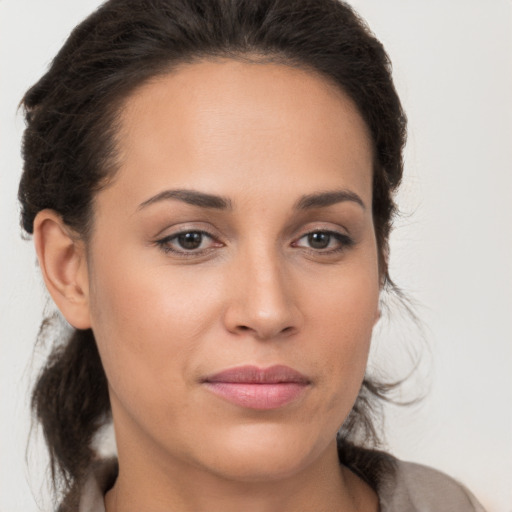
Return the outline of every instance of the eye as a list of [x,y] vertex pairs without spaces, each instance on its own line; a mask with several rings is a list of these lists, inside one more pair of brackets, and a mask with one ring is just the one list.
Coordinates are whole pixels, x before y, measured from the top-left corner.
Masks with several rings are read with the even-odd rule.
[[189,250],[195,250],[200,248],[203,243],[204,234],[200,232],[188,232],[186,233],[181,233],[175,237],[176,242],[182,249]]
[[293,245],[296,247],[302,247],[325,253],[338,252],[352,245],[353,245],[353,240],[347,235],[341,233],[330,231],[323,231],[319,230],[308,233],[297,240]]
[[324,232],[315,232],[309,234],[306,236],[308,245],[315,249],[324,249],[328,248],[331,242],[331,234]]
[[171,252],[183,255],[187,255],[200,254],[209,249],[222,246],[222,244],[214,240],[212,236],[206,232],[197,230],[191,230],[187,231],[183,231],[166,237],[156,241],[156,244],[162,248],[166,252]]

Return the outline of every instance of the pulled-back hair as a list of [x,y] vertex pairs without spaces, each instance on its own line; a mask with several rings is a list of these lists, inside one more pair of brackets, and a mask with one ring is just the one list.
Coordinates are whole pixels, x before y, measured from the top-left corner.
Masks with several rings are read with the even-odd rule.
[[[262,62],[277,62],[313,71],[334,83],[351,98],[369,129],[374,155],[372,210],[378,247],[382,287],[390,283],[387,264],[388,240],[395,207],[393,195],[402,177],[402,151],[405,141],[406,119],[392,81],[390,62],[381,44],[349,6],[337,0],[109,0],[75,28],[46,73],[25,95],[22,101],[27,125],[23,142],[24,169],[19,188],[22,227],[31,235],[36,214],[46,207],[55,210],[69,227],[86,241],[94,225],[93,198],[117,170],[116,139],[118,115],[123,101],[138,87],[154,76],[170,72],[180,64],[219,57]],[[36,417],[41,423],[50,454],[54,485],[64,493],[79,487],[94,457],[90,444],[92,437],[110,411],[107,383],[92,330],[75,330],[69,340],[58,340],[33,390],[32,404]],[[372,421],[372,403],[383,396],[386,388],[366,379],[355,405],[340,434],[340,456],[372,480],[373,469],[368,467],[363,448],[374,447],[378,443]]]

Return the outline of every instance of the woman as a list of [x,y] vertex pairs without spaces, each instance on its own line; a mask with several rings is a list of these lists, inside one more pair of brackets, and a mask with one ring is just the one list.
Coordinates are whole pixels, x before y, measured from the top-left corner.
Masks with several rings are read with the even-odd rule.
[[[48,442],[55,476],[65,478],[63,510],[113,511],[150,510],[482,510],[470,493],[453,481],[427,468],[405,464],[375,450],[369,404],[386,389],[364,377],[372,330],[379,317],[379,292],[391,283],[388,273],[388,237],[394,210],[393,194],[401,181],[405,119],[390,76],[389,63],[383,48],[347,6],[335,1],[112,1],[78,26],[45,75],[23,98],[28,120],[24,143],[25,168],[20,187],[23,227],[34,239],[45,284],[62,314],[75,329],[72,337],[56,350],[36,385],[32,401]],[[117,461],[98,460],[90,443],[111,414],[116,435]]]

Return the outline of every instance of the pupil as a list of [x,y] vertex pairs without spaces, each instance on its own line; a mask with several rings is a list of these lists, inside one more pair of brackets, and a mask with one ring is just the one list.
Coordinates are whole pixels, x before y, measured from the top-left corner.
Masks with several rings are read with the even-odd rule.
[[318,233],[312,233],[308,235],[308,242],[311,247],[317,249],[323,249],[327,248],[330,242],[330,234],[326,233],[316,232]]
[[198,232],[191,232],[187,233],[179,234],[178,239],[179,244],[183,249],[191,250],[199,248],[202,242],[202,234]]

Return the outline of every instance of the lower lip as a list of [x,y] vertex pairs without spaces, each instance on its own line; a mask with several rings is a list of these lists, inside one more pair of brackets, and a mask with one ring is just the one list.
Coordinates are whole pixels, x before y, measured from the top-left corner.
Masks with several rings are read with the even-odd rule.
[[282,407],[298,399],[306,390],[307,384],[291,382],[277,383],[245,383],[205,382],[208,389],[218,396],[236,405],[246,408],[261,410],[270,410]]

